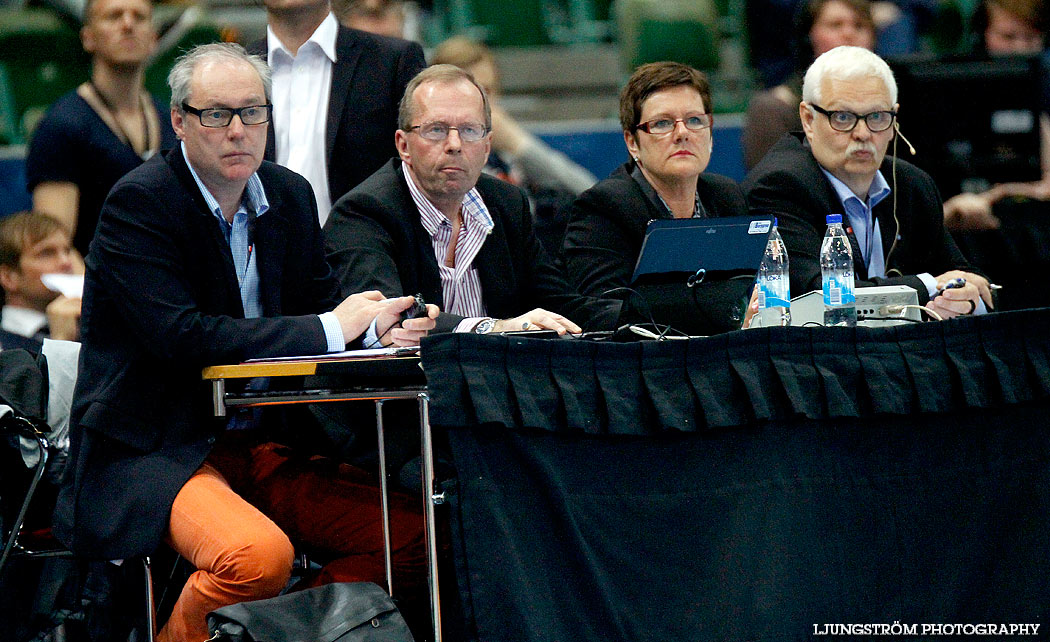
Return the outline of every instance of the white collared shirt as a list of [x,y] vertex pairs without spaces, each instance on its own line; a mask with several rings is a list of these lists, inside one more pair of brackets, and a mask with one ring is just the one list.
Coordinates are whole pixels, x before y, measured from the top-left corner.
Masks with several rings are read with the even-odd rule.
[[23,337],[31,338],[48,325],[46,313],[33,309],[9,305],[4,305],[0,314],[0,326],[4,330]]
[[331,87],[332,67],[336,60],[336,42],[338,23],[333,15],[329,14],[294,56],[267,26],[268,62],[272,72],[272,95],[276,158],[277,163],[303,175],[312,186],[317,203],[320,225],[324,225],[331,208],[326,155],[326,124]]

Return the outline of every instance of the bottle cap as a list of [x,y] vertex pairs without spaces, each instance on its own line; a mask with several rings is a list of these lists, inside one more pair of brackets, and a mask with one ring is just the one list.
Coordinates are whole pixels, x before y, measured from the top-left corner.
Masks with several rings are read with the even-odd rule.
[[842,220],[842,214],[831,214],[826,216],[826,222],[828,225],[835,224],[841,224]]

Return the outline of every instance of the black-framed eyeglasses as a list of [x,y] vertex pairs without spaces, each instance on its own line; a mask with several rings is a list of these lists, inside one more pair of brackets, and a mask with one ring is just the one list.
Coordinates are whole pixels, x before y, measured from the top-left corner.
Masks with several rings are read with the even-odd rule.
[[635,129],[644,131],[652,135],[665,135],[671,133],[680,121],[689,131],[699,131],[711,127],[713,123],[713,114],[696,114],[685,118],[675,119],[664,117],[651,120],[639,124]]
[[851,132],[860,120],[864,120],[869,131],[876,133],[884,131],[891,127],[896,115],[896,111],[875,111],[863,115],[841,110],[829,111],[815,104],[809,105],[816,111],[826,116],[832,129],[842,132]]
[[443,122],[431,122],[410,127],[407,131],[416,131],[424,139],[432,141],[442,141],[447,138],[451,130],[456,130],[460,139],[465,142],[478,142],[486,136],[489,130],[485,125],[478,123],[466,123],[459,126],[452,126]]
[[234,115],[238,115],[244,125],[256,125],[265,123],[270,120],[272,109],[272,104],[247,106],[239,108],[215,108],[197,109],[184,102],[181,108],[186,112],[198,116],[202,126],[210,128],[223,128],[230,124]]

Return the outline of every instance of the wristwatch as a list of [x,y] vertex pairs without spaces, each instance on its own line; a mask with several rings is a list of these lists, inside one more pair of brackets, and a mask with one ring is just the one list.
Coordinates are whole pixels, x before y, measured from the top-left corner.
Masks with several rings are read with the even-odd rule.
[[496,320],[492,318],[485,318],[478,323],[474,328],[474,332],[477,334],[488,334],[495,328]]

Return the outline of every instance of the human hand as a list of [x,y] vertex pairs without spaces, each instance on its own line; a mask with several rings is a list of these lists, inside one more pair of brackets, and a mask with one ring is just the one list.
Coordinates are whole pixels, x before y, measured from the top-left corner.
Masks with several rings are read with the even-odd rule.
[[943,290],[945,285],[951,280],[959,278],[964,279],[968,284],[976,287],[979,295],[989,310],[993,309],[993,303],[992,294],[989,282],[985,277],[972,273],[959,270],[952,270],[936,277],[938,288]]
[[541,308],[537,308],[520,316],[509,319],[497,320],[493,328],[493,332],[506,332],[543,329],[554,330],[560,335],[567,333],[576,334],[582,332],[581,328],[570,320],[561,315],[547,311]]
[[992,203],[996,200],[991,193],[987,192],[983,194],[961,193],[947,200],[943,205],[944,223],[947,228],[954,231],[975,230],[988,230],[999,229],[1000,221],[992,212]]
[[750,328],[755,316],[759,310],[759,288],[757,286],[753,288],[750,300],[745,311],[745,315],[741,327],[742,329],[746,329]]
[[50,338],[58,340],[75,341],[79,340],[79,324],[82,302],[81,298],[72,298],[61,295],[46,306],[46,313],[50,330]]
[[381,292],[373,290],[354,294],[347,297],[333,311],[338,320],[345,339],[348,343],[364,333],[380,312],[386,307],[385,298]]
[[1039,181],[1025,182],[1006,183],[996,184],[984,194],[994,203],[1000,199],[1009,197],[1035,199],[1036,200],[1046,200],[1050,199],[1050,178],[1045,178]]
[[379,340],[384,346],[395,345],[401,347],[410,347],[420,345],[421,339],[437,325],[435,320],[440,312],[439,307],[433,304],[427,304],[427,316],[401,321],[401,313],[411,307],[415,300],[411,295],[388,300],[385,308],[376,318],[376,332],[380,333]]
[[[936,277],[939,291],[926,305],[944,319],[958,316],[972,314],[977,307],[979,298],[984,300],[988,310],[994,309],[991,303],[991,293],[987,280],[977,274],[954,270]],[[961,287],[946,287],[953,279],[964,279],[966,284]]]

